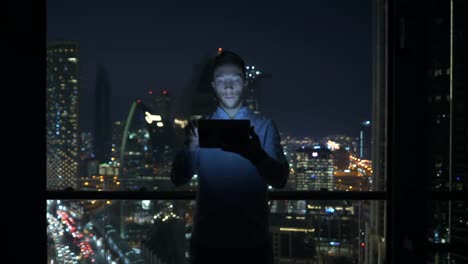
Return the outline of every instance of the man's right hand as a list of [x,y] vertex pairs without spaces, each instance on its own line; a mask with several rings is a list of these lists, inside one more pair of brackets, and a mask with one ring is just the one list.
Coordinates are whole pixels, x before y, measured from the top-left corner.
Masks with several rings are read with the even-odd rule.
[[198,128],[197,120],[190,120],[189,122],[184,128],[186,136],[185,144],[189,147],[189,150],[194,150],[199,147]]

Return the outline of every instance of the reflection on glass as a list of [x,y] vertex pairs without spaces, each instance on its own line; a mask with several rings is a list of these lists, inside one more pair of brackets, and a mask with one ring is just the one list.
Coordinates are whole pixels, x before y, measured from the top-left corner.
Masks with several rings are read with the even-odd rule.
[[[163,263],[188,263],[193,213],[195,201],[119,200],[47,200],[48,263],[97,263]],[[364,263],[376,248],[384,249],[384,239],[376,239],[376,234],[371,222],[379,222],[378,215],[373,213],[371,207],[377,205],[383,206],[384,202],[374,201],[307,201],[303,200],[293,201],[270,201],[270,232],[272,236],[275,263],[289,263],[293,261],[307,263],[327,263],[331,261],[342,263]]]

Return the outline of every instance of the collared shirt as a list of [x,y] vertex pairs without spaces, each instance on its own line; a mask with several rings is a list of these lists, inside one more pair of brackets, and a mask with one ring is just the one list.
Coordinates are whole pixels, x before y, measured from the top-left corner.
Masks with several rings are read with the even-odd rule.
[[[249,248],[263,245],[268,238],[269,221],[268,220],[269,212],[267,192],[270,179],[275,179],[275,182],[285,183],[289,174],[289,167],[281,146],[279,133],[275,124],[272,120],[261,115],[251,112],[248,107],[243,106],[232,119],[249,119],[255,132],[259,137],[261,146],[277,167],[273,170],[268,171],[268,177],[257,167],[248,160],[237,153],[227,151],[217,148],[198,148],[194,151],[184,150],[180,156],[180,160],[176,161],[173,168],[172,179],[174,183],[181,185],[181,181],[185,183],[196,173],[198,182],[197,200],[191,240],[202,246],[209,247]],[[219,106],[214,113],[206,118],[215,119],[231,119],[229,115]],[[177,169],[177,166],[187,167]],[[282,188],[284,185],[275,187]]]

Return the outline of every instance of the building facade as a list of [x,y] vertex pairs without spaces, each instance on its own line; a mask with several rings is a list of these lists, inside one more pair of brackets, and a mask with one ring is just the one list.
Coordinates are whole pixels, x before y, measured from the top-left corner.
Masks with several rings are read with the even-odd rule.
[[46,110],[47,150],[47,189],[54,189],[76,188],[76,182],[79,171],[80,148],[79,113],[78,109],[79,97],[79,76],[78,43],[74,42],[49,42],[47,45],[47,55]]

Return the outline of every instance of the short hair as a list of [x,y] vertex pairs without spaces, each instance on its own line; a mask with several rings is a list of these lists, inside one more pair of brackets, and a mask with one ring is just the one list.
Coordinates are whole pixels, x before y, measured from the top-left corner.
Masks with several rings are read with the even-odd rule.
[[231,51],[224,50],[221,52],[215,57],[213,65],[213,72],[214,74],[215,69],[223,65],[234,65],[240,68],[242,72],[243,76],[244,79],[246,74],[246,73],[244,60],[237,54]]

